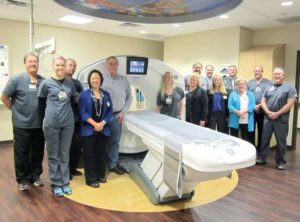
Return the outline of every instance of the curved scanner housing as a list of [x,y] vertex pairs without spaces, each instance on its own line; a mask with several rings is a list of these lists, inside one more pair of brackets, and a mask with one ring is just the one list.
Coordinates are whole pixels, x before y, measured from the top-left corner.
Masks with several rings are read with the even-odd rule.
[[[163,203],[165,202],[192,197],[196,185],[203,181],[209,180],[231,175],[232,170],[248,167],[255,164],[256,152],[255,147],[246,141],[180,120],[154,112],[156,104],[156,97],[160,89],[161,79],[166,71],[171,71],[174,75],[175,85],[184,89],[184,81],[181,75],[163,62],[156,59],[147,58],[147,70],[137,70],[141,64],[138,64],[131,72],[128,68],[128,62],[133,61],[127,58],[135,58],[137,62],[146,62],[145,58],[126,56],[117,56],[119,63],[119,74],[126,76],[132,88],[133,98],[133,103],[131,107],[131,111],[125,115],[121,141],[120,146],[120,152],[127,153],[136,153],[149,150],[143,162],[139,165],[132,165],[130,169],[130,175],[133,179],[145,193],[153,204]],[[95,69],[105,72],[105,60],[100,60],[88,65],[78,73],[78,79],[87,87],[87,76],[90,70]],[[143,96],[143,99],[137,95],[137,92]]]

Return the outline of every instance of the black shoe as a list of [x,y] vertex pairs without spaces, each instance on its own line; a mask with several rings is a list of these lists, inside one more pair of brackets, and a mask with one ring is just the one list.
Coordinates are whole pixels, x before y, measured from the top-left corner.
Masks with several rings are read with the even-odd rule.
[[262,165],[266,164],[266,161],[260,158],[258,159],[256,159],[256,164],[258,165]]
[[115,172],[116,174],[121,175],[125,174],[125,170],[120,168],[117,166],[114,167],[110,169],[111,172]]
[[89,186],[95,188],[99,188],[100,186],[101,185],[97,182],[92,182],[94,183],[86,184]]
[[82,174],[80,171],[76,170],[70,173],[74,176],[81,176]]
[[107,182],[106,178],[100,178],[99,177],[98,182],[102,183],[106,183]]
[[119,164],[118,163],[117,167],[122,170],[126,173],[129,173],[129,171],[121,165]]

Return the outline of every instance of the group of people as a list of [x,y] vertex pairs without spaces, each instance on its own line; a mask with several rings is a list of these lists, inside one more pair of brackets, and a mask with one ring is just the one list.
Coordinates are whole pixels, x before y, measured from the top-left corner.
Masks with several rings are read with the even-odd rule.
[[42,163],[44,155],[44,147],[46,143],[48,158],[49,176],[52,191],[55,196],[72,195],[70,184],[71,177],[83,174],[77,170],[78,161],[83,147],[85,178],[87,185],[96,188],[106,181],[106,163],[111,171],[121,175],[127,171],[119,163],[119,144],[121,136],[123,116],[129,110],[132,100],[131,89],[126,78],[118,74],[119,60],[113,56],[106,59],[106,73],[102,73],[98,70],[91,70],[88,76],[88,89],[83,90],[80,82],[72,78],[76,68],[76,61],[59,56],[54,57],[52,62],[53,68],[53,75],[46,79],[38,74],[39,58],[33,52],[25,55],[24,60],[25,72],[11,77],[3,91],[1,99],[7,108],[12,110],[12,117],[14,141],[14,158],[16,179],[19,185],[19,190],[25,191],[30,189],[31,184],[38,187],[43,185],[40,175],[43,171]]
[[[233,65],[228,67],[228,76],[223,77],[219,74],[213,74],[215,68],[211,65],[205,66],[205,75],[201,74],[202,70],[202,64],[198,62],[193,64],[193,73],[185,78],[185,92],[179,87],[174,85],[174,80],[172,72],[166,72],[162,79],[161,89],[157,96],[156,111],[175,118],[182,119],[185,114],[186,121],[204,127],[206,127],[241,138],[253,144],[257,150],[257,164],[266,164],[267,158],[270,148],[270,142],[273,131],[277,142],[275,159],[277,169],[282,170],[286,169],[285,153],[287,148],[286,140],[288,132],[288,125],[289,113],[297,98],[296,88],[284,82],[285,74],[284,69],[280,67],[274,68],[273,75],[273,81],[267,79],[263,77],[263,66],[258,66],[254,67],[254,78],[248,81],[242,78],[237,76],[237,67]],[[257,143],[255,143],[255,136],[257,133]],[[184,97],[186,97],[186,104],[184,105]]]
[[[104,74],[95,69],[90,71],[87,78],[88,88],[84,90],[80,82],[72,77],[76,69],[76,61],[59,56],[53,57],[53,75],[46,79],[38,74],[39,58],[33,52],[25,55],[24,60],[25,72],[11,77],[2,93],[1,99],[4,105],[12,111],[12,117],[14,141],[14,158],[16,179],[19,185],[19,190],[24,191],[30,189],[31,184],[38,187],[43,185],[40,175],[43,171],[42,163],[46,144],[48,156],[49,175],[52,191],[55,196],[71,195],[70,178],[83,174],[76,169],[83,148],[85,182],[89,186],[95,188],[106,182],[106,165],[111,172],[122,175],[127,171],[119,163],[119,146],[124,115],[130,108],[132,101],[131,88],[127,79],[118,73],[119,62],[117,58],[113,56],[106,58],[106,70]],[[273,70],[273,82],[263,78],[263,67],[259,66],[254,68],[254,79],[247,82],[242,78],[237,78],[237,66],[230,66],[228,70],[229,76],[224,78],[219,74],[213,74],[215,68],[211,65],[206,66],[206,75],[201,75],[202,64],[198,62],[193,65],[193,74],[185,79],[185,92],[179,87],[175,87],[173,73],[167,72],[163,75],[161,87],[157,95],[156,112],[180,119],[185,119],[190,123],[209,128],[238,137],[240,130],[241,138],[255,145],[255,123],[258,129],[257,156],[256,164],[266,164],[272,133],[275,133],[277,144],[275,159],[277,164],[277,168],[281,170],[285,169],[286,138],[288,133],[288,124],[289,112],[295,102],[297,95],[296,89],[284,82],[285,73],[283,69],[278,67]]]

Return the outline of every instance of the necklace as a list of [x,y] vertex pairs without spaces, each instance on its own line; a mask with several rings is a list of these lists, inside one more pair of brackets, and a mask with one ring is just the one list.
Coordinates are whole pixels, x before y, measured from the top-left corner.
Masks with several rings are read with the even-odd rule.
[[92,89],[91,90],[91,96],[93,100],[94,103],[96,116],[99,117],[101,116],[101,108],[103,101],[103,95],[104,94],[100,93],[100,97],[101,98],[97,99]]

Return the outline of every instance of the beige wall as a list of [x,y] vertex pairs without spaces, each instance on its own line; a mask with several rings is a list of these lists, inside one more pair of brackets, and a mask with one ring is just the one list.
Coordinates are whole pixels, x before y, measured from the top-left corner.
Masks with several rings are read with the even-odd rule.
[[[114,35],[103,34],[92,32],[42,25],[36,25],[35,30],[35,41],[36,43],[50,39],[51,37],[55,37],[57,46],[56,52],[66,57],[72,57],[76,59],[78,64],[78,69],[96,60],[112,55],[123,55],[127,54],[143,56],[160,59],[163,59],[163,43],[161,42],[132,38],[122,37]],[[29,29],[27,23],[0,19],[0,28],[1,32],[0,39],[0,44],[9,46],[9,73],[12,74],[22,72],[24,71],[23,62],[23,55],[29,51]],[[11,113],[2,105],[0,105],[0,141],[11,140],[12,138]],[[51,54],[40,59],[40,73],[45,76],[51,76]]]
[[[91,62],[109,55],[118,55],[127,54],[138,55],[161,59],[184,75],[190,74],[192,65],[195,61],[201,61],[204,66],[208,64],[213,64],[217,73],[224,64],[239,64],[239,52],[252,46],[276,44],[286,44],[286,51],[285,60],[287,76],[287,81],[293,84],[295,79],[296,63],[296,53],[300,48],[300,25],[287,26],[279,28],[266,29],[253,31],[243,27],[239,27],[210,31],[184,35],[167,38],[164,43],[158,42],[117,36],[57,27],[41,25],[36,25],[35,34],[35,42],[45,41],[55,36],[57,45],[57,53],[69,57],[74,57],[78,62],[78,69]],[[9,45],[9,51],[10,73],[16,73],[24,71],[22,61],[24,55],[29,49],[29,43],[28,24],[14,21],[0,19],[0,29],[6,31],[1,31],[0,40],[0,44]],[[2,106],[0,106],[0,141],[12,139],[12,134],[10,117],[11,113]],[[40,72],[48,77],[51,73],[51,68],[50,63],[51,57],[48,56],[41,60]],[[300,125],[298,120],[298,128]]]
[[[253,31],[253,45],[279,44],[286,44],[285,61],[286,81],[295,86],[296,68],[296,63],[297,51],[300,50],[300,43],[299,39],[300,33],[300,25],[291,25],[282,27],[267,29]],[[293,120],[293,112],[291,112],[290,117],[290,132],[288,138],[288,142],[291,137],[291,130],[293,121],[297,121],[298,128],[300,128],[300,113],[298,109],[298,120]]]
[[[286,76],[286,80],[293,85],[295,81],[296,63],[296,56],[297,50],[300,50],[300,43],[299,39],[300,33],[300,25],[295,25],[284,27],[259,30],[254,31],[243,27],[239,27],[191,34],[172,37],[165,40],[164,49],[164,61],[176,69],[184,75],[190,74],[192,65],[196,61],[201,61],[203,65],[212,64],[215,66],[215,72],[218,72],[223,64],[239,64],[239,52],[253,46],[279,44],[286,44],[285,60]],[[293,122],[293,113],[291,113],[290,124],[290,130]],[[291,129],[288,138],[288,143],[290,146],[291,137]],[[300,113],[299,111],[298,123],[298,127],[300,127]]]
[[285,65],[286,77],[286,81],[292,84],[295,84],[296,68],[296,60],[297,50],[300,50],[300,43],[299,39],[300,33],[300,25],[292,25],[290,26],[286,26],[278,28],[266,29],[253,31],[253,45],[255,46],[259,45],[282,44],[286,44]]
[[219,72],[220,68],[225,64],[229,65],[232,64],[238,64],[239,58],[239,53],[240,47],[239,43],[240,35],[240,27],[231,28],[211,31],[190,34],[178,36],[167,38],[164,42],[164,61],[171,66],[178,70],[181,74],[186,75],[191,74],[192,70],[192,64],[198,61],[202,62],[203,66],[210,64],[215,65],[215,72]]

